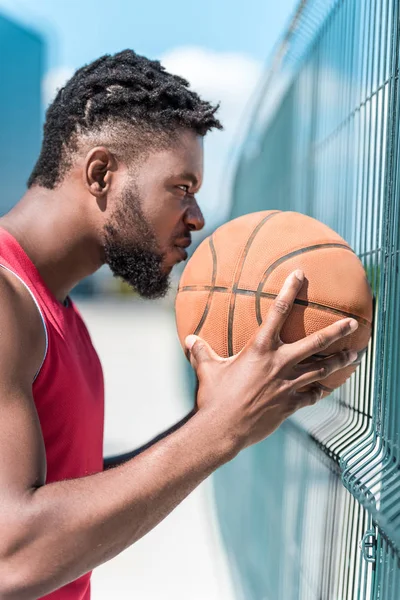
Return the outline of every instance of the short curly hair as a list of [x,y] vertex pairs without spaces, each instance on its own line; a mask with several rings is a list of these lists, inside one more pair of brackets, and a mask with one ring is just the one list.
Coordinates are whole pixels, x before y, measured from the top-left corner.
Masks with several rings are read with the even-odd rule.
[[117,154],[126,158],[126,152],[143,153],[153,148],[165,147],[172,142],[181,129],[191,129],[202,137],[213,128],[222,129],[221,123],[216,119],[215,114],[219,107],[201,99],[190,87],[185,79],[167,72],[160,62],[136,54],[133,50],[128,49],[113,55],[105,55],[76,71],[70,80],[58,92],[54,100],[47,110],[41,153],[28,181],[28,188],[35,184],[52,190],[60,183],[72,164],[74,155],[85,142],[108,144]]

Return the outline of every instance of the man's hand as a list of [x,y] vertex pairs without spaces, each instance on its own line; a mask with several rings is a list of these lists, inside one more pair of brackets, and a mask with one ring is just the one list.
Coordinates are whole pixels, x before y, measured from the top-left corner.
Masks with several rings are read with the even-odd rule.
[[[266,319],[242,351],[233,357],[225,359],[218,356],[204,340],[193,335],[186,337],[186,345],[190,352],[191,363],[196,372],[199,383],[197,402],[199,410],[211,411],[219,423],[221,434],[231,441],[235,452],[262,440],[272,433],[285,419],[299,408],[313,404],[323,396],[317,382],[355,361],[358,353],[345,351],[318,361],[303,362],[357,329],[358,323],[353,319],[343,319],[328,327],[295,343],[284,344],[279,336],[305,278],[301,271],[296,271],[287,278]],[[308,392],[301,391],[307,385]]]

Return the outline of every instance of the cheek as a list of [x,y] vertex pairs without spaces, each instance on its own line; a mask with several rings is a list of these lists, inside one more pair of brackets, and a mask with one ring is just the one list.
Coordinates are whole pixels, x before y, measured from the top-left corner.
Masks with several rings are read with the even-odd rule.
[[171,210],[163,210],[165,211],[160,211],[153,223],[154,231],[158,241],[163,247],[171,245],[171,240],[179,227],[179,223],[182,219],[183,214],[181,211]]

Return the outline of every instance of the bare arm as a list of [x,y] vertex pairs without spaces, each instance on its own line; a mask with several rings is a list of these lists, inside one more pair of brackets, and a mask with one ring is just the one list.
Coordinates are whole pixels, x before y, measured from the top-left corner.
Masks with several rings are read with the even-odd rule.
[[32,383],[44,353],[44,336],[39,314],[27,292],[14,277],[0,274],[0,408],[0,559],[0,597],[4,600],[12,599],[19,600],[38,598],[62,586],[118,554],[153,528],[207,476],[230,457],[231,449],[216,430],[216,425],[206,413],[197,415],[177,431],[141,453],[138,457],[114,469],[80,479],[63,481],[45,485],[46,463],[42,434],[32,395]]
[[0,408],[2,415],[0,422],[0,597],[4,600],[31,600],[51,592],[118,554],[153,528],[214,470],[237,454],[242,448],[267,436],[294,410],[316,401],[319,396],[317,388],[306,394],[296,392],[303,386],[319,380],[348,363],[351,357],[344,353],[321,361],[318,368],[299,365],[305,358],[350,332],[348,324],[334,325],[312,340],[285,345],[279,343],[279,331],[299,288],[293,277],[268,319],[246,349],[239,355],[230,359],[217,358],[204,342],[196,341],[191,351],[192,363],[199,378],[198,411],[185,425],[121,466],[81,479],[45,484],[45,458],[42,439],[31,391],[32,378],[40,358],[40,325],[31,314],[32,330],[27,336],[26,320],[27,308],[19,305],[11,291],[0,286]]
[[[106,472],[79,479],[49,484],[36,489],[32,488],[14,499],[21,505],[17,516],[13,515],[14,533],[3,546],[1,581],[8,582],[3,598],[19,600],[37,598],[63,585],[115,556],[151,530],[185,498],[202,481],[231,456],[222,443],[211,443],[209,436],[211,423],[207,416],[198,414],[189,423],[133,460]],[[213,438],[220,439],[215,430]],[[7,517],[10,522],[11,506]]]

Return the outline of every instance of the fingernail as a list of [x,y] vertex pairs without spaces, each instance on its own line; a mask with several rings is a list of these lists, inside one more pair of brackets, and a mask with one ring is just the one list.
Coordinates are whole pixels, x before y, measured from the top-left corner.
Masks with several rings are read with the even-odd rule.
[[197,338],[193,335],[188,335],[185,340],[185,345],[190,352]]
[[301,270],[299,269],[295,271],[295,275],[298,280],[302,282],[304,279],[304,272]]
[[350,330],[352,331],[356,331],[358,327],[358,322],[354,319],[353,318],[350,322]]

